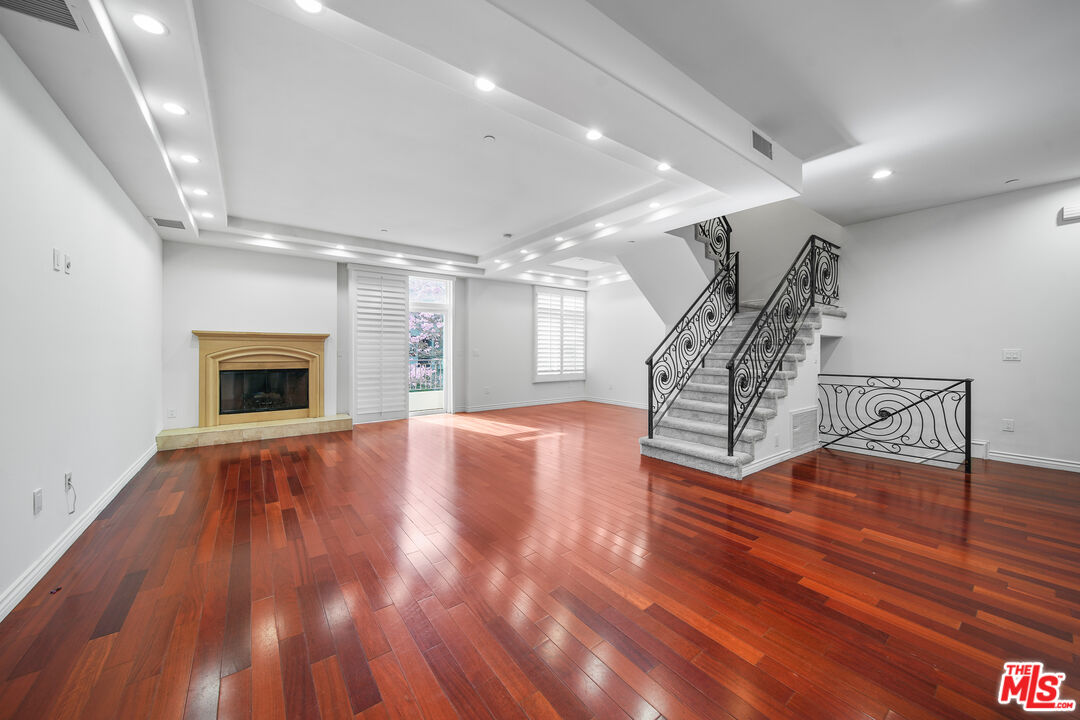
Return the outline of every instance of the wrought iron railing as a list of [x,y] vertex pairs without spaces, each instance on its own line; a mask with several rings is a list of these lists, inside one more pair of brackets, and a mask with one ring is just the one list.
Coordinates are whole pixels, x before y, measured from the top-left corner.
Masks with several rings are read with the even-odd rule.
[[714,266],[717,271],[730,263],[732,226],[725,216],[721,216],[699,223],[695,225],[695,237],[697,241],[702,243],[706,246],[705,256],[714,260]]
[[816,304],[835,305],[839,295],[838,282],[839,246],[815,235],[809,237],[794,261],[764,305],[726,366],[728,374],[728,454],[733,456],[735,445],[748,423],[776,372],[782,365],[784,358],[810,310]]
[[675,398],[730,322],[738,308],[738,295],[739,255],[735,253],[727,264],[722,265],[709,283],[646,361],[648,378],[648,437],[653,438],[654,428]]
[[442,390],[444,386],[444,362],[442,358],[419,359],[410,357],[409,364],[409,392],[435,391]]
[[819,439],[826,440],[821,446],[896,457],[902,459],[954,468],[962,464],[966,473],[971,473],[971,379],[956,379],[869,375],[833,374],[819,374]]

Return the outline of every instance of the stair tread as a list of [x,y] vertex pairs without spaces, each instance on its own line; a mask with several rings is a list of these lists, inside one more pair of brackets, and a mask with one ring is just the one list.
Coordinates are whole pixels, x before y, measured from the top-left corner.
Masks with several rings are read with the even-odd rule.
[[[664,417],[658,426],[716,436],[727,438],[727,428],[725,424],[713,423],[704,421],[673,417]],[[765,435],[764,431],[750,428],[745,428],[740,437],[741,440],[754,441],[762,439]]]
[[[701,383],[692,381],[686,384],[683,389],[696,392],[701,392],[727,395],[728,391],[728,384]],[[778,388],[765,388],[763,397],[778,398],[788,395],[786,389]]]
[[712,462],[733,467],[741,467],[753,462],[753,456],[743,452],[736,452],[729,457],[724,449],[671,438],[652,438],[644,437],[639,440],[642,447],[649,447],[687,455]]
[[[727,403],[721,403],[683,398],[677,397],[671,406],[673,407],[685,410],[692,410],[727,415],[728,411],[728,407]],[[776,410],[759,406],[753,412],[751,416],[759,419],[766,418],[771,418],[776,416]]]

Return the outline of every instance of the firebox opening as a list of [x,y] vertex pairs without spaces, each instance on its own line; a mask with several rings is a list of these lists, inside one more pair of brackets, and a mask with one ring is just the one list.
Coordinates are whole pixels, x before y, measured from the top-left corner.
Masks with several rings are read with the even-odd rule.
[[308,369],[274,369],[220,370],[219,415],[303,409],[309,408]]

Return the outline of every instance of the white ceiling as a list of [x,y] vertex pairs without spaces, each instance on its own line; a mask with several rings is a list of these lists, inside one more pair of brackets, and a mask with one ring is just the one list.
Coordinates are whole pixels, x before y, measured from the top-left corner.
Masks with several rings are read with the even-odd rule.
[[[804,202],[841,225],[951,202],[1080,176],[1080,96],[1077,69],[1080,65],[1080,4],[1074,0],[1011,2],[1007,0],[908,0],[893,3],[858,0],[665,0],[589,0],[595,6],[804,161]],[[896,171],[887,181],[873,182],[868,176],[881,166]]]
[[504,232],[520,236],[655,184],[653,175],[493,107],[475,90],[466,94],[301,25],[286,16],[246,1],[202,0],[196,4],[211,100],[218,130],[229,211],[232,215],[363,237],[379,238],[479,256],[506,242]]

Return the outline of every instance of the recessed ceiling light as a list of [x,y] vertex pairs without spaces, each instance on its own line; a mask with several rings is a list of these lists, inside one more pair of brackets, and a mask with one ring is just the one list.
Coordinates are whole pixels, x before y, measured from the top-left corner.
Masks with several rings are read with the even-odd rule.
[[508,268],[512,265],[509,263],[502,263],[498,268],[500,271]]
[[384,228],[380,230],[380,232],[387,233],[388,231],[388,229]]
[[301,9],[306,12],[313,14],[321,12],[323,9],[323,4],[318,0],[295,0],[296,5]]
[[529,255],[525,256],[524,260],[527,261],[531,261],[539,257],[539,253],[534,253]]
[[1009,184],[1019,182],[1019,178],[1013,178],[1005,181],[1005,184]]
[[155,18],[142,13],[133,15],[133,21],[136,26],[148,33],[155,35],[162,35],[167,33],[167,29],[165,25]]
[[596,129],[589,129],[586,134],[586,138],[591,141],[596,141],[603,138],[602,132]]
[[526,249],[521,249],[520,252],[522,254],[528,254],[530,250]]
[[651,208],[649,209],[656,209],[660,207],[660,203],[655,201],[650,203],[649,207]]
[[878,170],[872,174],[872,179],[879,180],[884,179],[890,177],[894,172],[890,169],[884,168]]
[[475,79],[474,84],[477,89],[483,92],[491,92],[496,88],[496,84],[491,80],[485,77],[480,76]]
[[662,162],[657,165],[657,171],[665,172],[671,169],[671,165],[666,162]]
[[182,161],[189,164],[198,164],[200,161],[198,157],[190,153],[180,154],[179,159]]
[[197,214],[201,217],[205,219],[213,219],[214,217],[214,213],[204,211]]
[[193,188],[189,191],[194,195],[200,197],[204,197],[208,196],[208,191],[202,188]]
[[339,244],[337,246],[336,244],[336,249],[340,250],[344,250],[345,249],[345,245]]
[[274,239],[272,235],[270,234],[264,234],[263,233],[262,238],[267,239]]
[[482,139],[486,142],[491,143],[495,142],[496,138],[492,135],[485,135]]
[[163,103],[162,108],[169,113],[174,115],[181,116],[187,115],[188,111],[182,106],[172,101]]
[[605,224],[602,222],[596,222],[594,225],[595,228],[601,228],[605,227]]
[[559,236],[554,239],[555,244],[556,243],[559,243],[563,241],[565,239],[561,236]]

